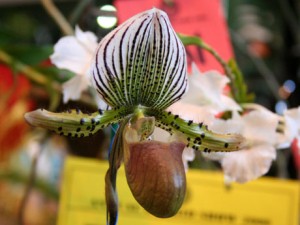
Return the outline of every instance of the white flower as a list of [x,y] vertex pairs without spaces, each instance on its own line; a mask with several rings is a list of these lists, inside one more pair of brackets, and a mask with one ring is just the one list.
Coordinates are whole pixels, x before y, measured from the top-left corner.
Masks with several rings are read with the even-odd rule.
[[222,75],[217,71],[208,71],[202,74],[194,63],[192,65],[192,74],[188,76],[189,82],[189,89],[185,96],[179,102],[174,104],[172,107],[176,107],[176,104],[181,104],[181,107],[184,107],[185,104],[191,104],[202,107],[206,107],[203,110],[207,112],[211,112],[214,115],[227,110],[241,110],[240,106],[231,98],[227,96],[223,93],[226,86],[229,80],[226,76]]
[[80,98],[82,91],[86,90],[90,83],[89,72],[89,68],[93,57],[98,45],[97,41],[97,37],[91,32],[84,32],[78,27],[76,27],[75,32],[75,36],[69,36],[61,38],[54,47],[54,52],[50,58],[53,64],[60,68],[69,70],[75,73],[76,75],[68,81],[63,84],[63,98],[64,104],[70,100],[76,100]]
[[[216,115],[221,112],[228,110],[238,111],[241,110],[240,106],[231,98],[227,96],[223,93],[226,86],[230,79],[216,71],[209,71],[202,74],[194,63],[192,65],[192,74],[188,76],[189,86],[188,92],[184,96],[182,99],[169,107],[168,110],[186,120],[192,120],[197,123],[203,123],[210,127],[214,123]],[[183,160],[187,169],[187,162],[193,160],[195,156],[193,150],[190,148],[186,148],[183,155]],[[220,153],[218,152],[211,155],[215,160],[222,158],[222,155],[228,153]],[[157,134],[156,137],[161,136],[161,131],[158,136]]]
[[[266,109],[262,108],[259,110],[253,110],[240,117],[237,113],[234,113],[233,118],[225,121],[223,120],[218,120],[210,127],[213,131],[222,133],[235,132],[242,134],[247,140],[244,149],[234,152],[223,154],[219,154],[218,160],[220,161],[227,181],[234,181],[242,183],[258,178],[268,172],[272,162],[276,157],[276,151],[275,146],[277,143],[277,135],[276,130],[278,123],[278,116]],[[214,153],[211,153],[213,157],[215,157]]]
[[296,108],[293,108],[285,111],[283,117],[284,115],[283,134],[284,136],[287,142],[288,142],[290,145],[294,138],[300,139],[300,107]]
[[214,119],[215,118],[214,114],[204,106],[203,107],[195,105],[195,104],[184,103],[183,101],[178,101],[180,102],[177,102],[168,108],[168,110],[172,112],[173,114],[178,115],[182,118],[186,120],[192,120],[197,123],[199,123],[201,122],[209,126]]
[[[274,113],[269,112],[269,116],[278,121],[278,123],[276,129],[276,141],[275,146],[277,149],[288,148],[290,147],[293,140],[299,136],[300,136],[300,107],[296,108],[293,108],[285,111],[283,115],[283,116],[278,115]],[[244,107],[248,109],[250,109],[262,111],[266,110],[263,106],[256,104],[245,104]]]

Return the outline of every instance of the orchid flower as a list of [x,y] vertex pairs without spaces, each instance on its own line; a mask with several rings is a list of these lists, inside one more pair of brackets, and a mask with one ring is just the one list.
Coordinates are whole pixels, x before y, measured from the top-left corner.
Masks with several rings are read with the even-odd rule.
[[274,121],[276,122],[277,120],[276,133],[276,139],[275,137],[276,143],[274,143],[274,145],[277,149],[288,148],[292,145],[291,144],[295,138],[299,138],[300,136],[300,107],[296,108],[292,108],[284,111],[283,115],[279,115],[271,112],[262,106],[257,104],[253,104],[246,103],[248,104],[244,104],[245,109],[249,110],[253,110],[263,112],[268,112],[268,116]]
[[279,135],[277,131],[281,117],[261,106],[256,104],[245,104],[244,107],[249,111],[240,116],[237,112],[233,112],[233,116],[228,120],[216,119],[210,126],[213,131],[223,133],[233,132],[242,134],[245,139],[243,150],[236,152],[232,152],[227,154],[221,153],[203,153],[205,157],[219,161],[224,171],[226,183],[237,182],[242,183],[253,180],[267,173],[270,167],[272,162],[276,157],[276,148],[279,142]]
[[93,56],[96,50],[98,45],[97,38],[92,32],[84,32],[77,26],[75,29],[75,36],[68,36],[61,38],[58,42],[54,47],[54,53],[50,56],[51,62],[59,68],[69,70],[75,74],[75,76],[63,84],[63,102],[66,103],[70,100],[78,100],[80,97],[82,92],[88,88],[90,84],[90,80],[88,70],[90,66]]
[[189,89],[186,95],[179,101],[170,108],[171,112],[173,107],[177,108],[177,105],[182,108],[192,105],[198,106],[203,109],[204,112],[213,114],[215,115],[222,112],[231,110],[236,111],[241,110],[241,107],[231,98],[224,94],[224,90],[226,86],[230,81],[228,77],[219,73],[218,71],[212,70],[206,71],[205,73],[201,73],[194,62],[192,65],[192,73],[189,77]]
[[[223,133],[237,133],[242,134],[245,139],[244,145],[242,150],[235,152],[228,153],[220,152],[203,151],[202,154],[207,158],[220,162],[225,175],[225,181],[229,183],[234,181],[242,183],[255,179],[265,174],[269,169],[273,160],[276,158],[276,148],[284,143],[288,142],[291,135],[284,135],[278,131],[283,120],[282,117],[257,104],[244,104],[243,107],[251,111],[240,116],[237,111],[242,111],[241,107],[232,99],[223,94],[224,87],[230,81],[226,77],[221,75],[215,71],[209,71],[201,75],[198,69],[193,65],[193,70],[190,81],[190,88],[185,96],[179,101],[169,107],[169,110],[176,113],[183,118],[188,120],[192,119],[196,122],[204,121],[214,132]],[[227,120],[217,119],[218,114],[228,110],[232,112],[233,117]],[[292,126],[286,126],[288,129]],[[289,125],[289,121],[285,122]]]
[[[166,109],[181,98],[188,88],[186,53],[183,45],[173,29],[167,16],[163,11],[153,8],[153,9],[140,13],[126,21],[101,40],[94,56],[90,71],[92,84],[101,98],[110,106],[112,110],[100,111],[88,115],[75,110],[63,113],[55,113],[40,109],[26,114],[25,118],[30,124],[48,129],[62,135],[74,137],[83,137],[95,134],[99,130],[113,123],[119,123],[119,127],[115,137],[113,147],[109,157],[109,168],[105,178],[106,186],[107,220],[109,224],[116,224],[118,212],[118,203],[116,189],[116,174],[121,162],[124,162],[125,170],[128,184],[135,199],[150,213],[159,217],[170,217],[177,213],[183,202],[186,188],[185,172],[181,157],[183,149],[188,146],[196,150],[209,151],[222,151],[227,152],[239,150],[242,145],[243,137],[237,134],[218,134],[209,130],[208,126],[202,123],[196,123],[191,120],[184,120]],[[159,127],[172,134],[173,138],[168,143],[149,139],[155,127]]]
[[285,142],[290,144],[293,140],[295,138],[299,139],[300,137],[300,107],[296,107],[298,108],[293,108],[285,111],[283,115],[284,120],[283,118],[281,125],[281,127],[285,140]]

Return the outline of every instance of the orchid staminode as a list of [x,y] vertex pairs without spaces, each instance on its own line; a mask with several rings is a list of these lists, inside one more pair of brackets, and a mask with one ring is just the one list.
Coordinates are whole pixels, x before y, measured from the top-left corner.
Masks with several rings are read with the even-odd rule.
[[[112,110],[100,111],[88,115],[75,110],[64,113],[55,113],[40,109],[26,114],[25,118],[30,124],[48,129],[62,135],[77,137],[83,137],[95,134],[99,130],[114,123],[120,123],[114,142],[109,161],[110,166],[105,179],[106,183],[106,197],[108,212],[108,224],[115,224],[117,220],[117,211],[116,174],[121,162],[124,162],[127,181],[134,197],[147,211],[158,217],[170,217],[177,213],[184,199],[185,191],[185,174],[181,156],[184,147],[188,146],[196,150],[207,151],[222,151],[227,152],[240,150],[244,138],[237,134],[218,134],[211,131],[205,124],[182,119],[178,115],[166,110],[171,105],[181,99],[188,87],[186,55],[185,48],[173,29],[167,16],[163,11],[153,8],[153,9],[140,13],[126,21],[101,40],[95,54],[90,70],[91,83],[101,98],[110,106]],[[149,139],[155,127],[159,127],[167,131],[174,137],[170,142],[166,143]]]

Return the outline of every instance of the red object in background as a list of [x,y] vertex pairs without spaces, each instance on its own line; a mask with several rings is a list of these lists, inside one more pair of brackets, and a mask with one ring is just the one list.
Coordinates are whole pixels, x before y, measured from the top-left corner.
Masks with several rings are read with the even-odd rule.
[[292,143],[292,146],[291,147],[294,160],[296,169],[300,172],[300,142],[299,144],[300,139],[299,141],[296,137]]
[[[201,37],[202,39],[216,50],[224,60],[228,60],[233,57],[233,54],[227,28],[222,9],[221,0],[176,0],[168,1],[173,3],[166,4],[166,1],[160,0],[115,0],[114,5],[116,6],[119,23],[121,23],[136,14],[154,7],[161,9],[167,13],[176,32],[189,35],[196,35]],[[216,61],[212,55],[201,49],[194,46],[187,47],[188,62],[190,67],[192,61],[197,63],[198,67],[203,71],[214,69],[223,72],[222,66]]]
[[25,76],[18,74],[14,74],[6,65],[0,64],[0,122],[1,126],[0,133],[0,161],[4,160],[21,144],[25,137],[26,132],[29,127],[26,123],[23,117],[24,113],[31,110],[33,107],[33,103],[28,98],[31,86],[29,81],[27,80]]

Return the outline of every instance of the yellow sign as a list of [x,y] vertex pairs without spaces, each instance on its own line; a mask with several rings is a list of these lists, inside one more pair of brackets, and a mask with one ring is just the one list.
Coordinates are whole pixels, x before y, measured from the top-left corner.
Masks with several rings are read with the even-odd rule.
[[[187,174],[187,193],[185,201],[179,213],[174,217],[167,219],[160,219],[153,216],[146,212],[133,198],[127,184],[124,170],[122,166],[118,172],[117,183],[117,189],[120,203],[119,208],[119,218],[118,225],[234,225],[298,225],[299,221],[299,198],[300,186],[299,182],[266,178],[262,178],[258,180],[244,184],[234,184],[229,188],[224,187],[223,176],[220,172],[211,172],[195,170],[189,170]],[[66,160],[60,203],[58,225],[106,225],[106,212],[104,186],[104,179],[108,164],[107,162],[101,162],[94,160],[71,157]]]

